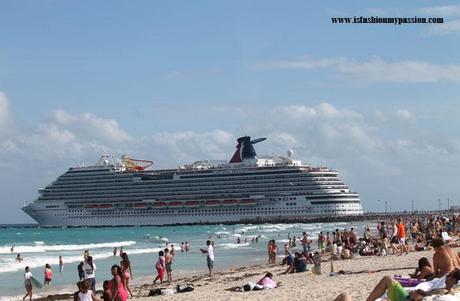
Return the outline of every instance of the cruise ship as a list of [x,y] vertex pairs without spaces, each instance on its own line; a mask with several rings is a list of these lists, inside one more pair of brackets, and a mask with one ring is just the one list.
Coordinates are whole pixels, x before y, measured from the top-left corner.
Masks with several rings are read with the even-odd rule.
[[151,169],[152,161],[134,159],[124,156],[117,160],[107,155],[103,156],[94,166],[72,167],[45,188],[39,190],[39,197],[21,208],[43,227],[90,226],[178,225],[183,224],[218,223],[247,223],[265,221],[304,219],[311,217],[362,215],[363,212],[358,193],[351,190],[339,177],[337,172],[326,167],[313,167],[293,158],[293,151],[289,150],[286,156],[258,157],[253,145],[267,138],[252,139],[248,136],[238,138],[235,152],[229,162],[219,161],[200,161],[173,169],[157,170]]

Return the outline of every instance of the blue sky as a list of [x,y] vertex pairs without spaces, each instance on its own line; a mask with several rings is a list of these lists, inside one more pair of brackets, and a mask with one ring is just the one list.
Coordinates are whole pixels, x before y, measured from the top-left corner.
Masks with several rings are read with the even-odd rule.
[[[295,1],[135,1],[1,1],[0,7],[0,154],[4,158],[0,165],[0,189],[5,192],[0,207],[13,213],[4,222],[30,221],[19,209],[23,202],[36,198],[36,189],[45,185],[72,164],[95,162],[102,152],[124,153],[154,159],[159,167],[170,167],[207,157],[229,158],[239,135],[268,136],[269,140],[259,145],[259,153],[284,153],[287,148],[294,148],[299,159],[314,164],[327,165],[339,170],[347,183],[361,194],[363,205],[367,210],[381,209],[377,199],[388,199],[393,209],[408,209],[413,198],[423,208],[437,208],[437,198],[460,200],[460,194],[455,190],[459,177],[454,170],[460,167],[459,107],[460,77],[459,39],[460,29],[460,6],[453,1],[388,1],[380,3],[365,1],[329,1],[317,2]],[[332,24],[329,18],[354,16],[406,17],[421,16],[446,18],[444,25],[410,24],[397,26],[385,24]]]

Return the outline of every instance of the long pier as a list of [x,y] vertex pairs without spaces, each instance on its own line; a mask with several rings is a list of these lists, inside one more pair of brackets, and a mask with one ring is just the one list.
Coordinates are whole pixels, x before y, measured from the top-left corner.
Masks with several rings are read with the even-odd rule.
[[308,217],[303,218],[301,217],[291,218],[261,217],[256,220],[250,220],[238,222],[239,223],[245,223],[245,222],[254,224],[273,223],[317,223],[340,222],[356,222],[367,221],[384,220],[393,219],[401,217],[407,217],[414,216],[423,217],[445,215],[460,214],[460,210],[440,210],[435,211],[420,211],[384,212],[368,212],[361,215],[332,216]]

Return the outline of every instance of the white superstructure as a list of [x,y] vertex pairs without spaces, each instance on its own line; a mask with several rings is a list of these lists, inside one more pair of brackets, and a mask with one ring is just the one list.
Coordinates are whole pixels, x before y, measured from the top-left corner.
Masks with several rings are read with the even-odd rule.
[[176,169],[162,170],[147,170],[153,162],[122,157],[121,161],[115,162],[105,155],[95,166],[71,168],[52,183],[39,191],[39,198],[21,208],[43,227],[69,226],[165,225],[176,224],[240,222],[248,222],[261,220],[346,215],[362,215],[363,211],[360,202],[358,193],[351,191],[339,178],[337,172],[325,167],[312,167],[292,159],[292,151],[288,151],[288,157],[270,157],[258,158],[252,145],[265,139],[250,140],[250,137],[240,137],[238,141],[237,150],[228,164],[218,161],[200,161]]

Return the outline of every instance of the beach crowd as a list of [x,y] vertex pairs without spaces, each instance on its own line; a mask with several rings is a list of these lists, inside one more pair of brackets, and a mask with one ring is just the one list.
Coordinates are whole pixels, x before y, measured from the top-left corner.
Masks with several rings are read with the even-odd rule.
[[[456,286],[460,278],[460,255],[455,249],[460,245],[457,241],[460,225],[460,215],[423,216],[418,215],[406,216],[389,216],[384,220],[376,221],[358,232],[353,228],[322,232],[312,237],[306,231],[293,236],[289,233],[283,249],[280,251],[274,238],[267,242],[268,265],[272,266],[280,264],[286,266],[281,274],[302,273],[309,271],[315,275],[323,274],[322,263],[326,262],[330,263],[330,275],[360,273],[365,271],[335,271],[334,262],[366,257],[404,256],[410,252],[433,250],[433,258],[419,257],[415,271],[407,275],[385,276],[379,281],[366,300],[387,300],[391,301],[412,300],[420,300],[434,294],[438,296],[451,296],[458,299],[438,299],[442,300],[460,300],[460,288]],[[96,265],[88,249],[83,253],[83,261],[77,266],[78,278],[78,291],[74,293],[74,300],[86,301],[97,300],[124,301],[134,296],[129,284],[133,277],[133,272],[127,251],[115,248],[113,252],[114,256],[120,256],[120,263],[111,267],[112,278],[102,281],[102,292],[96,293]],[[173,244],[159,251],[153,266],[156,274],[152,284],[161,284],[166,276],[165,281],[169,283],[173,281],[172,267],[176,251]],[[276,288],[277,284],[272,273],[266,273],[259,281],[247,283],[228,289],[241,292]],[[213,276],[215,243],[211,239],[206,242],[206,247],[200,250],[206,257],[206,264],[209,278]],[[32,300],[32,292],[34,285],[34,279],[29,267],[25,267],[24,281],[27,294],[22,298]],[[52,281],[52,270],[48,263],[44,269],[44,285],[49,285]],[[337,292],[336,301],[351,301],[351,295],[346,292]],[[180,245],[180,252],[187,252],[191,249],[187,241]],[[59,269],[63,270],[63,258],[59,257]],[[260,235],[251,239],[251,243],[258,243]],[[237,243],[241,243],[241,238],[237,237]]]

